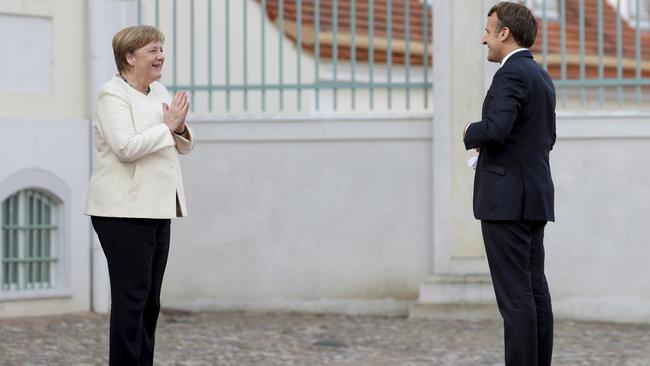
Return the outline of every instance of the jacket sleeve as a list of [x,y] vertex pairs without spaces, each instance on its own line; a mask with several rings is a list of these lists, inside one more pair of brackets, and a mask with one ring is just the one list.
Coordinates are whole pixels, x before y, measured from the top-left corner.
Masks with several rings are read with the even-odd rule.
[[191,152],[194,146],[195,140],[194,133],[192,129],[186,124],[187,138],[182,135],[174,134],[173,135],[175,142],[176,149],[179,154],[187,154]]
[[550,150],[553,150],[557,137],[556,132],[556,113],[553,114],[552,134],[552,140],[550,148]]
[[98,98],[97,109],[97,119],[96,124],[111,150],[121,162],[132,162],[150,154],[154,153],[165,148],[174,146],[175,142],[173,136],[165,124],[160,124],[139,132],[135,130],[131,109],[128,102],[125,97],[110,93],[105,93]]
[[483,120],[472,123],[467,127],[464,137],[464,143],[467,150],[479,147],[492,143],[496,143],[501,144],[506,141],[513,127],[514,122],[524,103],[525,95],[525,86],[521,77],[513,70],[500,69],[495,76],[491,87],[486,96],[486,107]]

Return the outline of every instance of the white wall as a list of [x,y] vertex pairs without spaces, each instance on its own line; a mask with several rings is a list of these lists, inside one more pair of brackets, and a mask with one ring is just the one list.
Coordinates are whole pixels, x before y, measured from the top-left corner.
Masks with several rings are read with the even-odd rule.
[[[65,221],[62,227],[65,248],[59,265],[64,267],[63,276],[68,278],[67,285],[60,289],[46,294],[44,299],[19,300],[18,294],[1,294],[0,299],[0,317],[90,311],[90,228],[88,219],[83,214],[90,164],[88,117],[89,96],[86,18],[86,2],[82,0],[63,1],[49,0],[0,1],[3,36],[0,40],[0,48],[4,50],[0,74],[0,137],[0,152],[3,157],[0,167],[0,189],[16,189],[36,187],[54,189],[48,184],[55,182],[69,197],[58,197],[64,200]],[[2,191],[0,200],[13,193]],[[25,187],[16,186],[17,180]]]
[[372,120],[349,116],[338,119],[295,117],[289,120],[202,121],[193,123],[198,139],[195,151],[182,159],[190,217],[173,223],[172,246],[163,294],[163,306],[197,309],[269,309],[314,311],[406,313],[406,301],[417,297],[419,282],[428,274],[431,239],[431,167],[430,114],[408,120],[401,116]]
[[[21,77],[27,82],[35,78],[39,81],[45,76],[51,80],[41,87],[34,86],[27,90],[18,91],[9,85],[0,88],[0,117],[17,117],[51,119],[58,118],[81,119],[87,114],[89,97],[86,85],[87,73],[85,8],[85,1],[81,0],[61,1],[51,0],[34,1],[24,0],[0,2],[0,14],[5,19],[12,19],[13,30],[7,28],[6,24],[2,28],[6,33],[0,41],[0,46],[4,51],[2,65],[5,72],[25,74],[17,77],[16,83],[20,83]],[[21,39],[17,47],[12,47],[12,39]],[[34,45],[46,45],[40,49],[33,49]],[[11,66],[17,62],[20,66]],[[39,70],[33,74],[30,70]]]
[[[14,189],[37,188],[52,190],[59,187],[51,184],[53,180],[60,182],[63,187],[58,191],[70,194],[66,197],[57,197],[64,200],[63,213],[63,225],[57,229],[63,232],[63,241],[57,266],[63,266],[61,276],[55,280],[64,285],[52,291],[42,293],[43,297],[39,297],[23,300],[21,294],[9,293],[0,295],[0,317],[53,314],[86,311],[90,310],[90,222],[83,213],[89,173],[89,145],[87,124],[82,121],[21,119],[17,118],[0,118],[0,130],[12,132],[0,135],[0,150],[4,157],[0,169],[0,201],[14,193]],[[43,174],[27,174],[38,179],[27,179],[17,184],[13,177],[20,176],[22,172],[35,172]],[[51,179],[38,178],[44,175],[52,177]],[[28,293],[27,297],[35,297]]]
[[[355,313],[405,313],[407,305],[418,297],[418,286],[432,271],[432,230],[431,123],[425,115],[408,122],[399,116],[372,121],[348,116],[339,120],[296,118],[288,120],[207,120],[193,123],[199,140],[195,151],[182,159],[191,217],[174,222],[171,254],[163,294],[163,306],[193,309],[234,309],[328,311]],[[650,129],[643,117],[627,115],[571,115],[559,113],[557,145],[551,156],[556,190],[556,222],[547,225],[547,271],[557,317],[617,321],[650,321],[650,270],[647,246],[650,191],[646,187],[650,176],[643,162],[650,152]]]
[[639,321],[650,322],[650,265],[650,252],[648,248],[650,233],[650,190],[648,186],[650,173],[646,167],[650,149],[650,127],[647,115],[596,115],[584,113],[578,115],[560,115],[558,122],[558,141],[551,155],[552,170],[556,189],[556,222],[547,226],[546,248],[547,252],[547,274],[554,302],[556,314],[562,317],[596,320]]

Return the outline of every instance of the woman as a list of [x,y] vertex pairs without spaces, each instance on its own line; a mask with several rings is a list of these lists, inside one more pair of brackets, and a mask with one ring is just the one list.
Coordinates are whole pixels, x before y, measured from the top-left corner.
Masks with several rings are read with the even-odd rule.
[[87,199],[86,214],[91,215],[92,223],[107,259],[111,286],[110,343],[109,365],[153,365],[155,332],[160,306],[160,291],[169,248],[171,218],[186,216],[183,186],[178,154],[186,154],[192,150],[194,142],[193,131],[184,123],[190,104],[186,93],[180,91],[172,98],[165,87],[159,82],[164,61],[163,46],[164,36],[157,28],[142,25],[123,29],[114,36],[112,44],[118,73],[105,83],[98,96],[96,118],[93,124],[97,153]]

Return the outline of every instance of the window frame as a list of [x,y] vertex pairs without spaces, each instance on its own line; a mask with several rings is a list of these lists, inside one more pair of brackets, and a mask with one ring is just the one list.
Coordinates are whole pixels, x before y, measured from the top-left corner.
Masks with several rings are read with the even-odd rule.
[[[45,193],[57,203],[56,208],[57,212],[53,214],[57,228],[53,236],[56,243],[52,243],[52,249],[51,256],[55,256],[57,260],[53,274],[53,286],[49,288],[21,289],[5,291],[0,289],[0,302],[16,300],[43,299],[49,298],[72,297],[70,286],[70,246],[68,242],[69,235],[71,190],[61,179],[46,171],[39,169],[26,169],[13,174],[0,182],[0,203],[18,192],[25,190],[37,190]],[[0,222],[2,222],[2,210],[0,210]],[[0,236],[0,242],[4,239]]]

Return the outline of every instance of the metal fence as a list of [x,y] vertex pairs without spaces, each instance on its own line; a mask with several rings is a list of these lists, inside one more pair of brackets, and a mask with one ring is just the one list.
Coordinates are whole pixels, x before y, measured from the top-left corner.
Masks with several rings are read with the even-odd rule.
[[191,93],[195,112],[230,112],[398,110],[421,111],[430,109],[431,25],[431,7],[419,0],[181,0],[138,0],[138,22],[155,25],[165,33],[171,51],[164,81],[172,90],[185,90]]
[[559,94],[559,105],[565,108],[576,109],[606,109],[611,108],[642,109],[647,101],[647,88],[650,84],[650,64],[646,60],[650,55],[650,36],[648,24],[648,0],[524,0],[525,4],[533,9],[539,18],[540,30],[534,51],[539,54],[538,60],[552,75]]
[[[157,25],[167,35],[170,48],[164,81],[172,90],[187,90],[192,94],[194,113],[284,112],[303,111],[431,111],[431,37],[432,16],[429,1],[413,0],[138,0],[138,22]],[[650,86],[650,61],[650,28],[648,0],[520,0],[534,11],[539,21],[538,39],[533,49],[537,59],[550,73],[558,90],[558,107],[566,109],[643,109],[649,100],[647,91]],[[483,6],[483,2],[476,0],[477,6]]]

